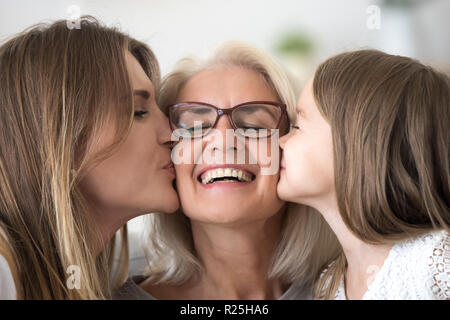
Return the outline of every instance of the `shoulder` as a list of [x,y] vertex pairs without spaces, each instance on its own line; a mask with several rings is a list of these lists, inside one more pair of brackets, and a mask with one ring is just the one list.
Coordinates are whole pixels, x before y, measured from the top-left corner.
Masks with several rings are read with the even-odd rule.
[[312,299],[312,295],[310,286],[306,284],[298,282],[293,282],[289,287],[278,300],[310,300]]
[[115,300],[157,300],[145,291],[139,284],[146,280],[144,276],[133,276],[128,278],[126,282],[113,294],[112,299]]
[[[335,268],[336,264],[340,263],[336,260],[334,260],[326,266],[321,272],[318,280],[315,285],[316,287],[320,283],[322,283],[320,293],[315,292],[316,296],[315,299],[323,299],[327,295],[326,293],[332,284],[332,279],[333,275],[328,273],[329,269]],[[334,294],[333,300],[346,300],[344,285],[344,280],[343,276],[340,276],[336,285],[336,290]]]
[[428,299],[450,299],[450,235],[444,230],[436,230],[408,239],[396,244],[393,249],[395,251],[395,255],[393,263],[402,267],[397,269],[402,270],[403,275],[399,274],[398,276],[408,277],[408,282],[413,286],[419,298]]
[[434,297],[438,299],[450,299],[450,235],[445,231],[444,230],[431,234],[426,252],[426,261],[429,272],[429,286],[431,286],[431,291]]
[[0,300],[15,300],[16,298],[16,290],[14,280],[8,263],[4,256],[0,254]]
[[397,245],[402,248],[411,250],[424,249],[428,250],[432,250],[438,247],[442,247],[446,242],[448,245],[449,239],[449,235],[447,231],[443,230],[434,230],[415,237],[410,238],[400,242]]
[[[450,237],[447,231],[443,230],[436,230],[434,231],[428,232],[418,236],[404,240],[396,244],[394,248],[397,258],[401,260],[414,260],[414,264],[419,264],[423,266],[433,266],[433,262],[441,262],[445,261],[449,254],[450,250]],[[444,267],[446,266],[442,265],[442,271]],[[446,271],[450,271],[447,268]]]

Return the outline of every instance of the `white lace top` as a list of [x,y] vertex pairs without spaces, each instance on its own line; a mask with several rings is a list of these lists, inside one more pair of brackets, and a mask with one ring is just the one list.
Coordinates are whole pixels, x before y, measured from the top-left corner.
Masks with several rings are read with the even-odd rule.
[[[378,300],[415,299],[450,300],[450,236],[446,231],[441,230],[427,233],[415,238],[408,239],[395,244],[390,251],[382,266],[375,275],[362,299],[367,300]],[[343,277],[334,298],[336,300],[346,300],[344,281]]]
[[16,298],[16,290],[13,277],[11,271],[7,262],[5,258],[0,253],[0,300],[15,300]]

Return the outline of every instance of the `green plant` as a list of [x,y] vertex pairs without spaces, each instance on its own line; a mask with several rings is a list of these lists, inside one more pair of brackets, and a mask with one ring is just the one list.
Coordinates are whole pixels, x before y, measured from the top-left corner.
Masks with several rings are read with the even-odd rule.
[[313,48],[313,42],[308,35],[303,32],[295,31],[291,31],[281,35],[279,39],[280,39],[276,45],[276,49],[279,53],[286,54],[290,54],[307,55],[312,52]]

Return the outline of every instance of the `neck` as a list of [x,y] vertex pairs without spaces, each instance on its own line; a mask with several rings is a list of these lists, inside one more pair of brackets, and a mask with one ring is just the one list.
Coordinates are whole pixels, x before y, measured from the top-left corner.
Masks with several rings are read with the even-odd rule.
[[114,214],[116,213],[111,213],[107,215],[101,214],[94,214],[94,221],[97,228],[97,232],[98,236],[93,247],[94,252],[96,256],[100,255],[103,250],[104,250],[106,245],[110,242],[112,238],[115,234],[129,219],[114,219],[114,217],[121,217],[120,213]]
[[346,283],[348,288],[349,282],[364,284],[361,290],[367,290],[368,279],[373,276],[374,273],[381,268],[392,246],[388,244],[372,244],[365,242],[356,236],[347,226],[342,219],[338,206],[335,194],[326,198],[316,202],[313,207],[319,211],[330,226],[337,237],[343,249],[344,254],[347,260]]
[[217,299],[276,299],[284,292],[279,280],[269,280],[268,276],[273,254],[280,239],[282,211],[267,219],[238,225],[228,226],[191,221],[194,243],[197,255],[203,265],[204,269],[197,280],[203,288],[200,292],[208,292],[211,299],[211,292],[217,293]]

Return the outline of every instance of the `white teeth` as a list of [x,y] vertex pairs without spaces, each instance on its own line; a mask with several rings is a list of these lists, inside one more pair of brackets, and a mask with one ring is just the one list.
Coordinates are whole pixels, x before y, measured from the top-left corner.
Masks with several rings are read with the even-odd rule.
[[[249,174],[239,169],[231,168],[217,168],[219,169],[214,169],[210,170],[205,174],[203,176],[202,181],[201,179],[202,184],[206,184],[210,183],[216,178],[223,178],[232,177],[237,178],[241,182],[249,182],[252,180],[252,176]],[[228,182],[234,182],[232,180]]]

